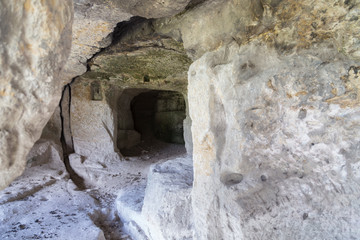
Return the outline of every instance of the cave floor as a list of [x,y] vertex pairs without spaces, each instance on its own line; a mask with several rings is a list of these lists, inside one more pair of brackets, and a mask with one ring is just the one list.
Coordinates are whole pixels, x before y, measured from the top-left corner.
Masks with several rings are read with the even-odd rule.
[[185,147],[177,145],[156,143],[151,146],[145,143],[135,148],[131,149],[123,161],[101,163],[101,168],[89,165],[86,170],[97,176],[95,184],[85,190],[81,190],[73,183],[65,169],[54,168],[54,164],[46,163],[28,166],[23,175],[18,178],[7,188],[0,192],[0,239],[87,239],[132,239],[122,229],[122,224],[115,209],[115,201],[119,190],[134,186],[146,185],[148,171],[151,165],[155,163],[186,155]]

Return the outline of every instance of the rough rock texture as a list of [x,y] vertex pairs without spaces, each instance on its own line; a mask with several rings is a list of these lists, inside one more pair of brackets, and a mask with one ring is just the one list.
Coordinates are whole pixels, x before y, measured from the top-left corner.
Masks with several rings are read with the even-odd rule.
[[150,0],[131,0],[133,1],[124,0],[120,1],[116,0],[74,0],[74,7],[73,42],[69,59],[62,74],[62,79],[66,84],[73,78],[86,72],[87,68],[87,62],[92,56],[103,48],[108,47],[112,40],[112,34],[117,23],[129,20],[133,16],[139,16],[149,18],[169,17],[183,11],[191,0]]
[[71,53],[63,71],[61,76],[64,84],[70,82],[73,78],[86,72],[87,68],[87,60],[89,59],[102,48],[109,46],[112,40],[111,35],[117,23],[123,21],[127,20],[132,16],[119,7],[114,7],[112,3],[108,1],[84,0],[74,0],[74,19],[72,41]]
[[38,141],[34,146],[28,156],[27,166],[24,172],[21,176],[11,183],[9,187],[0,192],[0,239],[64,239],[103,240],[105,239],[103,231],[97,226],[95,221],[98,214],[93,210],[97,208],[97,203],[94,199],[86,193],[78,190],[75,184],[70,180],[65,168],[62,157],[62,151],[58,144],[48,141]]
[[[189,80],[187,101],[191,118],[186,118],[184,128],[191,126],[192,131],[185,131],[185,141],[189,143],[189,132],[194,140],[194,186],[192,192],[192,209],[184,207],[185,220],[193,213],[194,239],[345,239],[358,238],[360,234],[357,226],[360,220],[358,199],[360,195],[359,162],[359,66],[359,1],[282,1],[214,0],[197,5],[174,17],[142,22],[140,27],[134,28],[116,44],[93,58],[89,63],[90,69],[77,83],[86,87],[86,94],[79,94],[104,103],[110,99],[128,99],[117,102],[125,112],[129,112],[129,100],[144,88],[176,90],[186,94],[182,79],[177,86],[175,70],[179,68],[168,64],[191,63],[176,47],[182,40],[186,53],[197,61],[192,64],[188,73]],[[170,209],[181,195],[179,190],[168,198],[160,191],[167,189],[167,183],[155,188],[156,182],[150,180],[144,196],[145,201],[142,206],[143,193],[129,189],[122,191],[119,197],[118,208],[131,232],[139,232],[139,238],[165,239],[174,237],[173,232],[190,233],[189,222],[178,220],[183,224],[175,224],[177,230],[168,232],[174,222],[164,221],[174,213]],[[129,116],[112,113],[121,126],[130,126],[119,131],[132,130]],[[124,200],[134,199],[136,204],[129,206],[124,204]],[[120,89],[118,93],[106,94],[109,89]],[[191,198],[185,198],[183,206],[189,206]],[[185,64],[179,64],[181,73],[185,71]],[[104,94],[96,94],[97,85]],[[103,118],[108,114],[97,114]],[[91,140],[92,133],[86,138]],[[178,179],[172,179],[175,185]],[[185,234],[183,238],[192,238]]]
[[155,104],[155,110],[154,114],[153,123],[154,133],[157,138],[166,142],[184,144],[184,132],[183,127],[186,114],[186,107],[183,95],[179,93],[173,92],[159,92]]
[[278,0],[259,0],[255,1],[249,0],[209,0],[173,17],[156,20],[154,24],[156,31],[165,34],[183,42],[189,56],[196,59],[208,51],[212,51],[226,45],[235,40],[239,45],[244,44],[257,38],[275,47],[281,52],[285,52],[295,48],[308,48],[310,45],[330,40],[338,50],[353,59],[360,60],[359,36],[360,32],[359,15],[359,0],[353,0],[339,1],[335,0],[327,1],[308,0],[302,1],[290,0],[286,1]]
[[[74,19],[72,29],[72,44],[69,58],[60,76],[62,85],[69,83],[74,78],[83,74],[87,71],[87,62],[92,56],[110,45],[114,38],[113,34],[114,30],[118,23],[129,20],[134,15],[151,18],[155,18],[169,16],[173,15],[185,9],[190,0],[168,1],[148,1],[140,0],[136,1],[92,0],[74,0]],[[44,131],[50,132],[58,120],[56,114],[49,122],[49,129],[46,128]],[[55,134],[52,136],[45,136],[51,139],[56,138],[60,138],[60,135]],[[196,4],[196,1],[192,1],[191,5]]]
[[181,157],[152,165],[149,170],[147,184],[140,185],[136,185],[120,191],[116,203],[119,216],[124,222],[126,230],[133,235],[135,239],[155,239],[159,240],[166,239],[192,239],[193,233],[193,228],[191,202],[191,192],[193,179],[192,162],[191,157]]
[[191,205],[191,194],[193,178],[192,164],[192,160],[189,156],[188,158],[182,158],[172,159],[166,162],[154,165],[149,169],[148,180],[144,200],[144,204],[142,208],[142,215],[147,223],[145,230],[150,239],[157,239],[161,240],[172,239],[192,239],[193,233],[193,219]]
[[54,142],[61,146],[61,142],[60,142],[62,127],[60,112],[61,112],[59,107],[56,107],[54,112],[53,114],[44,128],[41,135],[40,140],[43,139],[49,140]]
[[21,174],[25,166],[25,159],[26,155],[36,140],[40,137],[41,131],[53,112],[60,98],[60,87],[57,81],[59,72],[69,53],[71,40],[72,8],[72,1],[32,1],[28,0],[10,1],[2,0],[0,4],[0,17],[1,21],[0,28],[0,106],[0,189],[5,187],[16,177]]
[[[213,50],[233,40],[236,34],[245,35],[248,29],[254,26],[258,23],[258,19],[262,14],[262,8],[260,1],[244,0],[209,0],[181,14],[168,18],[159,19],[154,22],[154,26],[157,31],[170,36],[180,41],[183,41],[184,47],[187,51],[188,55],[194,59],[198,58],[206,52]],[[200,20],[199,22],[199,16],[201,16]]]
[[[115,0],[106,1],[104,2],[109,2],[109,5],[122,8],[134,15],[149,18],[154,18],[167,17],[172,16],[182,11],[187,7],[191,0],[137,0],[130,0],[132,1],[126,0],[121,1]],[[101,3],[105,0],[100,0]]]
[[130,88],[145,88],[157,90],[176,90],[180,92],[185,92],[187,84],[186,74],[191,61],[186,55],[181,44],[168,37],[160,37],[156,36],[149,36],[127,42],[120,42],[100,53],[89,62],[90,70],[82,76],[84,78],[102,81],[104,84]]
[[27,167],[33,167],[39,165],[48,164],[48,167],[53,170],[56,170],[63,173],[66,172],[64,167],[63,160],[63,152],[60,146],[60,145],[48,140],[44,141],[45,140],[40,140],[35,143],[33,147],[27,156]]
[[87,86],[83,86],[80,81],[73,84],[71,110],[71,126],[74,149],[77,154],[88,157],[96,155],[104,157],[109,154],[112,155],[117,152],[116,139],[114,133],[116,133],[116,115],[112,108],[115,100],[112,98],[108,104],[104,95],[105,89],[101,88],[100,93],[103,97],[102,101],[91,99],[91,85],[86,83]]
[[[136,95],[149,90],[171,90],[186,94],[187,79],[187,71],[191,61],[186,55],[181,44],[168,37],[161,37],[153,33],[146,26],[148,22],[139,25],[145,27],[126,35],[116,44],[98,54],[89,62],[90,70],[80,78],[76,79],[72,85],[71,116],[71,125],[75,152],[84,156],[95,154],[105,155],[114,152],[118,152],[118,148],[130,147],[138,142],[139,136],[134,130],[134,125],[130,108],[131,101]],[[134,40],[134,36],[139,36],[138,40]]]
[[334,48],[301,50],[295,55],[280,55],[273,49],[258,43],[253,43],[239,47],[235,44],[207,54],[191,65],[189,72],[189,100],[194,146],[194,189],[192,195],[197,239],[332,239],[354,239],[360,236],[358,225],[360,220],[358,199],[360,195],[359,166],[360,120],[359,84],[360,78],[359,63],[344,59]]
[[[0,24],[1,75],[5,80],[0,87],[2,118],[0,124],[0,165],[6,165],[6,175],[0,172],[5,185],[21,167],[14,159],[23,159],[54,107],[54,99],[58,98],[56,87],[89,70],[71,85],[72,92],[66,99],[71,101],[69,121],[66,129],[67,145],[74,148],[75,153],[70,155],[69,164],[84,180],[86,186],[101,189],[114,199],[113,193],[119,189],[118,180],[126,181],[118,196],[117,207],[125,226],[135,239],[360,239],[359,223],[360,172],[360,0],[254,0],[207,0],[151,1],[75,0],[75,18],[71,56],[57,86],[51,83],[66,55],[62,43],[61,33],[66,33],[66,23],[71,21],[71,11],[66,2],[50,1],[20,1],[11,4],[0,0],[0,18],[9,20],[11,26]],[[184,124],[184,138],[189,154],[194,140],[194,182],[189,158],[172,160],[152,166],[147,184],[145,170],[157,155],[144,149],[134,162],[141,170],[125,167],[134,164],[129,157],[122,158],[118,149],[130,147],[140,142],[140,135],[135,131],[131,111],[131,99],[150,90],[176,91],[183,95],[188,107]],[[39,167],[50,157],[58,162],[50,161],[49,168],[63,168],[59,163],[61,157],[58,145],[40,140],[28,156],[29,166]],[[50,123],[43,133],[43,138],[55,139],[60,125],[56,121]],[[114,34],[110,34],[117,22],[129,19],[132,15],[166,18],[151,20],[136,18],[117,24]],[[31,35],[27,29],[34,29],[33,25],[39,29],[39,35]],[[60,9],[51,14],[46,14],[47,9]],[[96,236],[102,231],[92,226]],[[64,101],[62,107],[70,105]]]

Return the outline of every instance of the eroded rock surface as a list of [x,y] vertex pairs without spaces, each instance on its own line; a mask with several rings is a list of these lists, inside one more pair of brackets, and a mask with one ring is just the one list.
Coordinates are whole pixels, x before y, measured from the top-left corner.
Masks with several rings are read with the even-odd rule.
[[119,22],[128,20],[132,15],[125,11],[121,8],[115,7],[107,1],[81,0],[74,0],[74,18],[71,53],[61,76],[64,84],[70,82],[73,78],[86,72],[87,68],[87,60],[89,59],[102,48],[109,46],[112,40],[111,35],[117,23]]
[[41,131],[53,112],[60,99],[61,86],[58,81],[59,73],[67,58],[71,47],[71,32],[73,8],[72,1],[31,1],[27,0],[15,1],[0,1],[0,16],[1,20],[0,29],[0,72],[1,76],[0,85],[0,163],[0,188],[4,188],[25,169],[25,157],[36,140],[40,137]]
[[197,239],[282,239],[286,238],[307,239],[338,238],[347,239],[356,238],[360,233],[357,226],[360,216],[357,212],[360,206],[357,200],[360,194],[360,180],[358,175],[360,131],[358,121],[360,114],[358,65],[350,60],[346,60],[334,49],[328,48],[326,53],[315,49],[300,51],[295,55],[280,55],[274,50],[257,42],[239,47],[235,44],[215,52],[206,54],[192,65],[189,71],[189,92],[190,114],[193,121],[192,129],[194,145],[194,174],[193,207]]
[[341,52],[353,59],[360,60],[359,43],[359,1],[339,1],[335,0],[327,1],[323,0],[319,1],[314,0],[298,1],[264,0],[260,1],[240,0],[209,0],[173,17],[156,20],[154,26],[157,31],[182,41],[187,52],[193,59],[197,59],[207,52],[215,50],[234,41],[241,45],[256,39],[273,46],[282,53],[296,48],[306,48],[325,41],[330,41]]
[[134,97],[149,90],[173,90],[185,95],[187,86],[187,70],[191,62],[180,43],[168,37],[159,36],[152,30],[150,21],[141,21],[139,26],[121,37],[118,42],[97,55],[89,62],[90,70],[80,78],[76,79],[72,85],[71,121],[72,133],[74,142],[75,152],[84,156],[89,156],[94,154],[103,155],[113,154],[123,147],[129,147],[138,143],[140,139],[139,134],[134,131],[134,124],[130,104]]
[[97,203],[94,199],[86,193],[78,190],[77,186],[70,180],[62,159],[62,151],[57,144],[49,141],[41,141],[36,143],[31,152],[29,153],[27,167],[23,174],[18,178],[7,188],[0,192],[0,235],[1,239],[62,239],[105,240],[104,232],[97,226],[95,220],[100,216],[97,212]]
[[[0,159],[6,170],[0,173],[5,185],[21,170],[21,163],[14,160],[23,158],[34,142],[60,94],[55,92],[60,85],[88,71],[68,86],[66,108],[71,108],[66,117],[67,129],[62,131],[69,141],[65,141],[71,151],[69,164],[84,181],[89,193],[99,207],[109,207],[117,199],[117,209],[126,229],[136,239],[359,239],[360,158],[359,146],[360,92],[360,2],[356,0],[287,0],[227,0],[131,1],[75,0],[75,19],[71,54],[58,85],[51,83],[67,55],[61,43],[66,31],[66,24],[71,22],[71,8],[68,2],[53,1],[44,5],[24,0],[17,3],[0,2],[0,17],[10,19],[14,26],[0,25],[1,76],[5,76],[0,89],[0,107],[4,107],[0,136]],[[139,143],[141,136],[135,129],[130,102],[137,96],[150,90],[175,91],[184,96],[187,109],[184,126],[184,138],[188,153],[193,153],[193,168],[189,157],[168,159],[171,151],[158,153],[158,147],[141,149],[138,156],[122,157],[118,148],[129,148]],[[46,163],[53,172],[57,167],[63,171],[61,150],[56,139],[62,126],[56,118],[60,113],[58,109],[42,136],[53,141],[40,140],[28,156],[28,166],[37,168]],[[52,17],[56,20],[52,38],[47,38],[48,28],[53,22],[44,17],[47,10],[54,11],[51,4],[58,4]],[[95,238],[103,232],[92,224],[99,224],[106,214],[89,215]],[[57,173],[62,178],[52,179],[48,176],[44,185],[67,180],[68,175]],[[30,36],[25,25],[39,27],[39,36]],[[149,167],[161,158],[169,161]],[[159,19],[129,18],[133,15]],[[17,56],[8,49],[20,49]],[[2,11],[7,8],[25,11]],[[31,21],[37,18],[43,26]],[[20,36],[15,27],[25,33]],[[176,149],[176,154],[185,153]]]
[[[92,56],[103,48],[108,47],[112,40],[114,29],[118,23],[129,20],[133,16],[138,16],[148,18],[159,18],[172,16],[184,10],[191,0],[150,0],[136,0],[132,1],[124,0],[120,1],[114,0],[74,0],[74,18],[72,44],[71,53],[64,70],[62,74],[62,79],[66,84],[72,79],[86,72],[87,68],[87,62]],[[197,3],[194,0],[192,4]]]
[[191,194],[193,178],[192,163],[192,159],[189,157],[180,157],[152,165],[148,173],[147,184],[135,185],[129,188],[120,191],[116,203],[118,213],[121,219],[124,221],[125,229],[129,232],[133,233],[135,239],[192,239],[193,235],[193,219],[191,205]]
[[105,1],[110,3],[111,6],[118,6],[124,9],[134,15],[149,18],[156,18],[167,17],[172,16],[182,11],[187,7],[191,0],[135,0],[129,1],[125,0],[121,1],[111,0],[112,1]]

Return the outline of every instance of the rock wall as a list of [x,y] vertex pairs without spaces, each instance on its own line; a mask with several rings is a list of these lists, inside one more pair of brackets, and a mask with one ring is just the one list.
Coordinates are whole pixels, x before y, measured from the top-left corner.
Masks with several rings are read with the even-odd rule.
[[153,122],[155,135],[157,138],[166,142],[184,144],[184,131],[183,127],[186,114],[186,107],[183,95],[179,93],[173,92],[159,92],[156,103],[155,108],[155,113]]
[[[118,42],[97,55],[89,62],[90,70],[81,77],[76,79],[72,85],[71,116],[71,125],[75,149],[76,153],[86,156],[90,156],[94,153],[101,154],[108,154],[124,147],[130,147],[139,142],[139,135],[134,129],[134,124],[130,107],[131,100],[138,94],[151,90],[171,90],[186,95],[187,79],[187,71],[191,61],[186,55],[180,43],[168,37],[163,37],[153,32],[147,20],[134,27],[127,34],[123,35]],[[190,131],[190,126],[185,129]],[[99,89],[94,92],[94,88]]]
[[[107,166],[98,161],[119,160],[118,146],[128,146],[138,141],[130,114],[130,101],[134,96],[149,89],[175,91],[188,96],[185,100],[188,107],[184,124],[184,138],[189,153],[193,152],[194,178],[193,189],[189,184],[193,179],[181,183],[174,192],[167,192],[173,172],[180,178],[190,176],[190,163],[184,176],[178,166],[175,172],[155,168],[145,196],[143,216],[150,220],[153,228],[143,231],[151,238],[178,238],[168,229],[176,229],[183,233],[182,238],[189,238],[194,226],[194,239],[359,239],[360,155],[360,2],[356,0],[255,0],[226,0],[132,1],[76,0],[73,6],[71,1],[40,1],[20,0],[15,2],[0,0],[0,19],[7,19],[0,26],[0,110],[0,188],[4,187],[23,171],[25,157],[55,108],[60,96],[62,86],[78,75],[85,74],[75,80],[69,93],[70,109],[68,138],[76,153],[71,156],[70,162],[84,175],[82,162],[91,157],[99,166]],[[42,140],[29,156],[29,160],[36,157],[42,161],[52,155],[59,159],[60,150]],[[54,140],[59,133],[58,109],[42,136]],[[171,211],[181,193],[182,216]],[[71,31],[73,8],[75,12],[72,37],[73,43],[70,51]],[[133,15],[151,18],[162,17],[154,20],[136,18],[126,22]],[[162,197],[166,200],[157,205],[156,198]],[[69,52],[71,56],[62,70]]]
[[169,239],[193,239],[193,220],[191,204],[191,194],[193,178],[192,163],[192,159],[190,155],[185,157],[171,159],[167,161],[163,161],[152,165],[148,172],[147,182],[143,185],[135,184],[129,188],[120,190],[116,201],[116,205],[119,216],[124,223],[125,230],[130,233],[133,238],[137,240],[154,239],[160,240]]
[[166,240],[167,239],[192,239],[193,231],[193,218],[191,206],[191,192],[193,179],[192,164],[191,156],[187,158],[178,158],[162,163],[155,164],[150,168],[148,178],[143,206],[142,205],[141,214],[145,223],[142,227],[150,239]]
[[360,195],[359,166],[360,120],[359,84],[360,78],[359,63],[346,59],[333,48],[312,48],[308,50],[299,50],[297,54],[279,55],[274,49],[257,42],[239,47],[236,43],[205,55],[191,65],[189,72],[189,100],[194,146],[194,188],[192,192],[196,239],[349,239],[358,237],[360,233],[357,226],[360,219],[358,199]]
[[77,154],[88,157],[92,156],[95,157],[107,157],[105,156],[117,152],[116,143],[116,138],[114,134],[116,127],[116,114],[111,107],[114,100],[107,101],[106,94],[111,94],[103,86],[99,85],[98,97],[101,96],[101,99],[94,99],[92,92],[92,84],[88,82],[85,84],[80,83],[72,85],[71,112],[71,120],[70,118],[71,125],[74,148],[74,150]]
[[64,84],[70,82],[73,78],[83,74],[87,71],[87,62],[91,57],[102,49],[109,46],[112,42],[114,29],[118,23],[129,20],[133,16],[139,16],[149,18],[155,18],[171,16],[185,9],[190,0],[164,1],[154,0],[143,0],[129,1],[125,0],[121,1],[115,0],[74,0],[74,18],[71,53],[61,76]]
[[28,0],[10,1],[2,0],[0,4],[0,79],[0,110],[1,114],[0,125],[0,189],[4,188],[15,178],[21,174],[25,166],[26,156],[36,140],[40,137],[41,131],[53,112],[60,99],[61,87],[58,81],[59,73],[69,54],[71,41],[71,31],[73,11],[72,1],[32,1]]
[[[56,1],[22,0],[11,3],[5,0],[0,2],[0,17],[2,23],[0,27],[1,43],[1,63],[0,73],[2,78],[0,89],[2,98],[0,104],[2,115],[0,126],[1,158],[1,179],[0,188],[5,187],[8,183],[22,172],[25,164],[25,156],[40,135],[41,131],[55,109],[60,99],[62,87],[76,77],[86,72],[88,59],[105,47],[109,46],[113,38],[112,34],[117,23],[128,20],[133,15],[145,17],[161,17],[170,16],[184,10],[191,0],[167,1],[141,1],[76,0]],[[49,134],[54,127],[58,128],[58,111],[52,119],[43,136],[47,139],[59,138],[58,133]]]

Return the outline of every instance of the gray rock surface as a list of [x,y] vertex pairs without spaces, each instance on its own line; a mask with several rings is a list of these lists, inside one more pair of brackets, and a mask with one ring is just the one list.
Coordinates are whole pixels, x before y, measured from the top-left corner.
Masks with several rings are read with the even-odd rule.
[[60,99],[61,86],[58,81],[60,71],[67,58],[70,50],[72,17],[73,10],[72,1],[31,1],[27,0],[13,1],[2,0],[0,4],[0,85],[0,166],[0,189],[4,188],[15,178],[21,174],[25,166],[25,157],[36,140],[40,137],[41,131],[53,112]]
[[357,239],[360,235],[358,224],[360,220],[359,209],[360,185],[359,170],[360,114],[359,89],[360,77],[359,64],[346,59],[333,48],[303,50],[294,55],[279,55],[275,49],[263,46],[259,41],[239,47],[235,44],[207,54],[192,64],[189,71],[189,100],[194,148],[194,186],[192,194],[196,239]]
[[[148,173],[147,184],[134,184],[132,187],[123,189],[119,192],[116,204],[117,210],[120,217],[124,222],[126,231],[132,234],[136,240],[149,239],[153,240],[176,239],[192,239],[193,235],[193,219],[191,205],[191,194],[193,178],[192,163],[191,157],[180,157],[152,165]],[[134,234],[134,232],[139,232],[139,234]]]
[[[0,124],[1,160],[0,165],[5,167],[1,171],[2,180],[0,188],[5,186],[23,170],[25,157],[32,145],[39,137],[42,129],[49,118],[60,98],[61,87],[86,71],[87,60],[103,48],[108,46],[112,39],[111,33],[118,22],[128,20],[133,14],[145,17],[161,17],[173,15],[185,9],[190,0],[167,1],[113,1],[91,0],[75,0],[73,5],[72,0],[46,2],[23,0],[15,2],[0,1],[1,10],[0,15],[2,22],[0,31],[1,35],[1,84],[0,88],[2,98],[0,104],[2,112],[2,120]],[[70,50],[70,57],[62,70],[63,65],[67,59]],[[70,37],[72,33],[72,47]],[[49,125],[55,126],[56,122]],[[73,8],[75,11],[73,20]],[[61,69],[61,75],[57,75]]]
[[0,192],[0,239],[68,239],[91,240],[105,240],[104,233],[97,224],[96,220],[101,217],[98,211],[97,201],[87,193],[80,191],[77,187],[70,179],[63,162],[61,148],[56,144],[50,141],[38,141],[34,146],[28,156],[28,161],[27,166],[23,174],[11,183],[10,186]]
[[[67,115],[67,145],[76,152],[69,157],[69,162],[75,173],[82,177],[87,187],[102,190],[106,200],[114,201],[114,192],[120,191],[117,200],[117,209],[129,233],[140,239],[360,239],[360,157],[360,0],[286,0],[176,0],[138,0],[126,1],[104,0],[74,0],[74,9],[70,1],[10,1],[0,0],[0,173],[0,188],[4,187],[23,171],[26,154],[28,166],[39,171],[32,173],[41,190],[49,184],[57,186],[46,194],[62,194],[62,201],[67,202],[66,192],[75,192],[75,185],[69,191],[62,180],[68,177],[62,164],[62,152],[58,141],[61,128],[58,109],[32,150],[28,153],[57,104],[63,84],[89,70],[72,84],[71,107],[65,100],[62,106],[70,107],[71,116]],[[180,158],[153,165],[146,184],[147,168],[160,157],[155,146],[154,153],[142,148],[138,156],[123,158],[118,149],[132,146],[140,142],[140,134],[135,130],[130,103],[135,96],[149,90],[174,90],[184,95],[187,109],[184,125],[184,140],[189,153],[193,152],[193,166],[189,157]],[[40,189],[36,186],[23,194],[13,188],[2,203],[10,206],[0,217],[7,220],[21,203],[12,204],[11,198],[18,200]],[[111,44],[114,27],[134,15],[162,19],[134,21],[116,32],[118,39]],[[103,231],[90,222],[93,236],[103,238]],[[92,204],[93,199],[82,192],[77,204],[82,205],[85,198]],[[42,179],[36,174],[45,170],[48,175]],[[35,195],[35,200],[42,201],[43,195]],[[79,216],[89,222],[89,214]],[[69,52],[70,58],[62,70]],[[165,150],[160,156],[170,156]],[[60,176],[55,180],[50,172]],[[73,8],[75,13],[73,26],[72,21]],[[105,47],[104,51],[89,59]],[[49,205],[41,213],[48,212]],[[71,33],[73,44],[70,49]]]
[[185,240],[192,239],[193,235],[193,217],[191,203],[191,194],[193,178],[192,163],[191,157],[183,158],[172,159],[163,163],[156,164],[151,167],[149,171],[148,178],[142,210],[142,216],[147,223],[145,231],[151,239],[163,240],[170,239],[177,239]]
[[127,11],[133,15],[148,18],[156,18],[167,17],[172,16],[184,10],[190,2],[192,0],[149,0],[127,0],[119,1],[115,0],[105,1],[110,3],[113,6],[117,6]]
[[101,48],[107,47],[111,43],[112,39],[111,35],[117,23],[119,22],[128,20],[132,15],[124,11],[123,8],[114,7],[111,1],[81,0],[74,0],[74,17],[71,52],[61,77],[63,82],[63,84],[68,83],[74,78],[86,72],[87,68],[87,60],[91,58],[95,53],[99,52]]
[[[139,94],[151,90],[171,90],[185,95],[187,84],[187,70],[191,61],[186,55],[180,43],[168,37],[161,37],[154,33],[146,27],[148,23],[146,22],[122,37],[118,42],[96,56],[89,62],[90,70],[72,83],[71,118],[71,125],[75,152],[84,156],[88,156],[96,154],[100,156],[117,152],[122,148],[130,147],[139,143],[140,137],[134,129],[134,122],[130,106],[132,100]],[[144,81],[146,75],[150,81]],[[191,127],[187,127],[184,131],[189,131]]]
[[326,41],[330,41],[338,50],[352,59],[360,60],[359,42],[360,36],[359,12],[360,4],[359,0],[348,1],[326,0],[285,1],[279,0],[209,0],[193,7],[182,13],[172,17],[155,20],[154,27],[158,31],[182,42],[189,56],[195,59],[201,57],[204,53],[218,49],[234,41],[241,45],[257,39],[276,48],[280,52],[286,52],[299,48],[308,48],[312,45]]
[[74,0],[74,16],[73,33],[71,53],[68,61],[62,74],[62,79],[64,83],[68,83],[73,78],[86,72],[87,68],[87,60],[102,49],[110,45],[112,38],[112,33],[118,23],[129,20],[133,16],[139,16],[149,18],[169,17],[183,11],[190,1],[190,0],[141,0],[124,0],[120,1],[116,0]]

